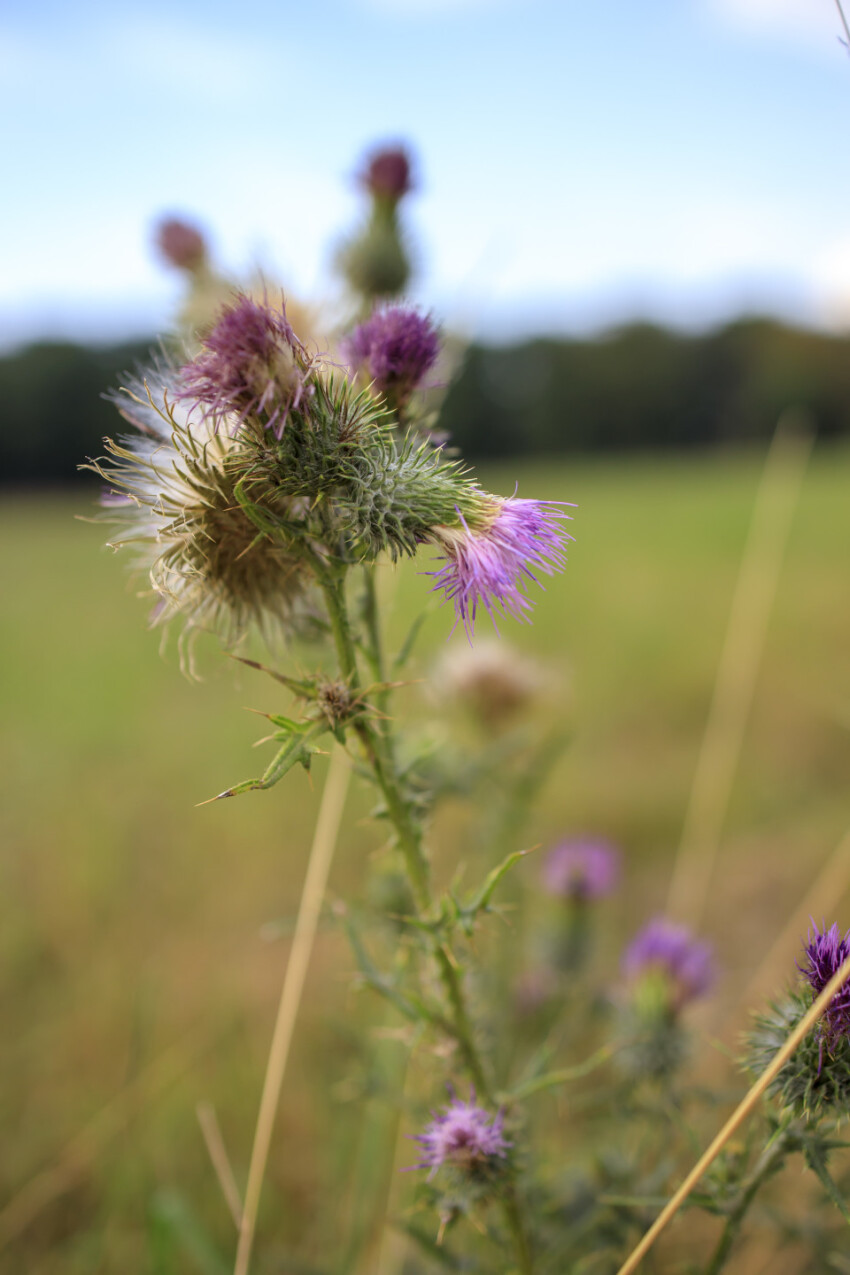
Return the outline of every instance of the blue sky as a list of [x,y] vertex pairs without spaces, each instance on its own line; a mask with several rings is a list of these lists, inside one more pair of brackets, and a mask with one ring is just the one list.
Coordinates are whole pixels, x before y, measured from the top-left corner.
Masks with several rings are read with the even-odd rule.
[[502,339],[531,332],[591,330],[639,315],[696,327],[754,308],[829,327],[850,323],[850,59],[838,42],[840,23],[834,0],[398,0],[282,0],[18,3],[13,0],[0,16],[0,114],[5,122],[3,228],[0,238],[0,344],[52,333],[107,340],[167,327],[181,287],[151,250],[151,228],[162,211],[185,213],[207,227],[221,265],[236,275],[258,264],[304,298],[334,299],[333,246],[358,217],[360,202],[351,178],[363,153],[377,139],[408,139],[419,157],[420,189],[408,207],[419,263],[417,297],[467,332]]

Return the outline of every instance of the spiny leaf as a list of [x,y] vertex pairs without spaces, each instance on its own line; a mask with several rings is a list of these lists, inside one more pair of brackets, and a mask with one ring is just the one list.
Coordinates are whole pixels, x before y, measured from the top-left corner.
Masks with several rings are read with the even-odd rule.
[[239,795],[247,791],[268,789],[276,784],[290,769],[299,764],[309,771],[313,754],[321,751],[310,742],[327,732],[328,727],[326,722],[306,723],[307,731],[302,731],[299,725],[297,733],[291,734],[261,777],[244,781],[226,790],[214,797],[198,804],[203,805],[215,801]]
[[264,672],[285,686],[298,696],[310,698],[315,692],[315,680],[297,679],[282,674],[254,660],[231,653],[231,658],[255,670]]

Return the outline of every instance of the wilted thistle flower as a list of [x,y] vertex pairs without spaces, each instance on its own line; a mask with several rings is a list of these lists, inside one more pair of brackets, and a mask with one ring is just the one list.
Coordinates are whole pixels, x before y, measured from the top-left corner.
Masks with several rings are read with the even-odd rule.
[[666,1008],[675,1014],[688,1003],[705,995],[716,980],[712,948],[709,944],[696,940],[685,926],[678,925],[662,917],[655,917],[639,932],[626,950],[623,959],[623,971],[627,978],[637,986],[639,1000],[643,994],[649,999],[659,999]]
[[164,259],[176,268],[194,273],[206,263],[206,245],[202,232],[192,224],[175,217],[161,219],[156,229],[155,242]]
[[396,202],[412,189],[411,158],[403,146],[385,146],[374,151],[369,155],[360,176],[361,184],[376,198]]
[[483,606],[495,623],[497,610],[518,620],[527,620],[532,604],[524,592],[527,580],[539,584],[535,571],[550,574],[564,569],[566,562],[566,542],[572,540],[560,524],[568,516],[557,502],[493,497],[473,528],[462,515],[458,526],[434,527],[431,539],[445,550],[445,565],[432,574],[436,581],[434,588],[454,603],[457,619],[462,622],[471,637],[479,605]]
[[621,859],[620,852],[611,844],[603,840],[573,839],[559,844],[548,854],[543,871],[543,881],[548,893],[578,902],[605,897],[615,889],[619,879]]
[[439,339],[431,321],[412,308],[400,306],[388,306],[377,311],[353,331],[344,343],[344,355],[352,371],[372,382],[374,388],[396,410],[402,409],[435,362],[439,352]]
[[[850,930],[843,937],[836,922],[822,933],[813,921],[807,941],[804,945],[805,961],[797,966],[812,987],[813,999],[820,994],[850,955]],[[846,983],[833,998],[821,1021],[823,1033],[828,1037],[850,1036],[850,987]]]
[[225,418],[234,433],[250,416],[281,438],[290,411],[299,408],[310,391],[308,376],[315,361],[297,337],[286,317],[285,304],[276,310],[266,302],[239,295],[222,312],[215,326],[203,338],[200,353],[181,369],[179,398],[203,409],[204,416],[212,420],[217,430]]
[[449,650],[436,668],[432,681],[435,698],[449,703],[460,702],[487,729],[499,729],[530,705],[543,683],[542,672],[537,665],[503,643],[491,640],[478,643],[475,647],[455,648]]
[[[137,547],[135,566],[147,570],[157,600],[150,622],[160,624],[180,614],[192,630],[215,628],[227,642],[237,639],[252,621],[268,632],[270,626],[289,626],[303,605],[310,574],[295,545],[281,536],[261,535],[236,493],[250,460],[240,439],[197,411],[175,401],[173,379],[157,372],[144,383],[131,382],[128,396],[117,401],[124,416],[139,432],[116,442],[106,439],[109,457],[90,465],[109,485],[102,501],[118,531],[110,543],[115,549],[130,545]],[[286,522],[295,516],[293,502],[275,501],[274,493],[263,493],[265,519]]]
[[442,1114],[432,1113],[435,1117],[422,1134],[415,1137],[422,1150],[423,1158],[416,1168],[430,1167],[432,1177],[440,1167],[451,1167],[470,1177],[485,1176],[504,1160],[511,1145],[503,1136],[503,1115],[500,1111],[494,1118],[483,1108],[477,1105],[475,1091],[472,1087],[469,1102],[464,1102],[454,1096]]

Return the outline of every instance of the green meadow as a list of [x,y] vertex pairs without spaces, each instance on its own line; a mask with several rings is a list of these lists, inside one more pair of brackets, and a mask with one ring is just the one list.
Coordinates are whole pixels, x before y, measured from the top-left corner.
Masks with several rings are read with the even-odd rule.
[[[196,1103],[214,1104],[238,1182],[244,1183],[267,1049],[326,763],[290,775],[274,790],[202,806],[197,804],[264,767],[263,719],[246,710],[289,711],[283,687],[223,656],[211,639],[198,646],[199,682],[180,673],[176,634],[161,644],[124,558],[103,547],[104,529],[85,521],[92,492],[75,495],[7,495],[0,510],[3,598],[0,655],[3,800],[0,804],[0,983],[3,1013],[0,1071],[0,1274],[5,1275],[169,1275],[226,1271],[235,1236],[198,1127]],[[567,572],[546,580],[530,625],[501,624],[503,639],[538,659],[545,673],[540,718],[569,727],[572,741],[531,813],[523,844],[536,847],[581,830],[607,835],[625,849],[627,885],[610,909],[610,931],[624,940],[664,902],[763,459],[755,452],[507,465],[481,474],[491,489],[577,503]],[[815,450],[795,515],[706,913],[705,930],[718,944],[723,977],[713,1033],[733,1047],[736,1034],[722,1014],[850,823],[850,447]],[[359,1205],[354,1187],[370,1154],[358,1115],[369,1105],[370,1041],[379,1041],[386,1011],[356,985],[353,960],[331,906],[320,933],[276,1131],[260,1223],[257,1271],[315,1272],[328,1244],[341,1254]],[[467,640],[429,591],[424,561],[386,569],[383,591],[397,645],[420,608],[427,608],[404,704],[421,723],[433,715],[427,685],[441,657]],[[385,834],[369,817],[369,797],[354,786],[331,879],[330,903],[356,895]],[[475,838],[459,802],[444,809],[431,832],[437,878],[448,882]],[[308,668],[319,658],[309,647],[271,656],[255,647],[256,658]],[[539,869],[532,854],[518,869],[533,901]],[[332,1222],[318,1215],[318,1195],[331,1189],[338,1204]],[[847,900],[834,898],[826,919],[850,925]]]

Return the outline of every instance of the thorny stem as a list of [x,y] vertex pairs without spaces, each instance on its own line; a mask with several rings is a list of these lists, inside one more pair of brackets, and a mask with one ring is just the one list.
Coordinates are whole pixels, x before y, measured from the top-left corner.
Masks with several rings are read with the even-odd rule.
[[[429,869],[424,849],[421,828],[404,793],[395,767],[393,741],[390,723],[379,733],[365,717],[358,717],[353,724],[384,798],[409,874],[420,913],[429,913],[433,904]],[[458,968],[449,945],[435,936],[431,948],[452,1014],[452,1033],[461,1052],[466,1069],[481,1099],[493,1106],[493,1095],[474,1038]],[[344,577],[328,569],[319,576],[342,675],[356,691],[360,686],[355,644],[344,595]],[[513,1236],[522,1275],[533,1275],[533,1260],[519,1202],[513,1182],[503,1204],[505,1220]],[[368,618],[373,653],[377,658],[380,650],[377,607]],[[374,589],[370,600],[374,604]]]
[[777,1135],[763,1151],[750,1175],[742,1184],[733,1208],[727,1217],[725,1225],[716,1248],[705,1271],[705,1275],[718,1275],[724,1266],[739,1232],[745,1216],[757,1193],[763,1184],[779,1166],[787,1150],[785,1135]]

